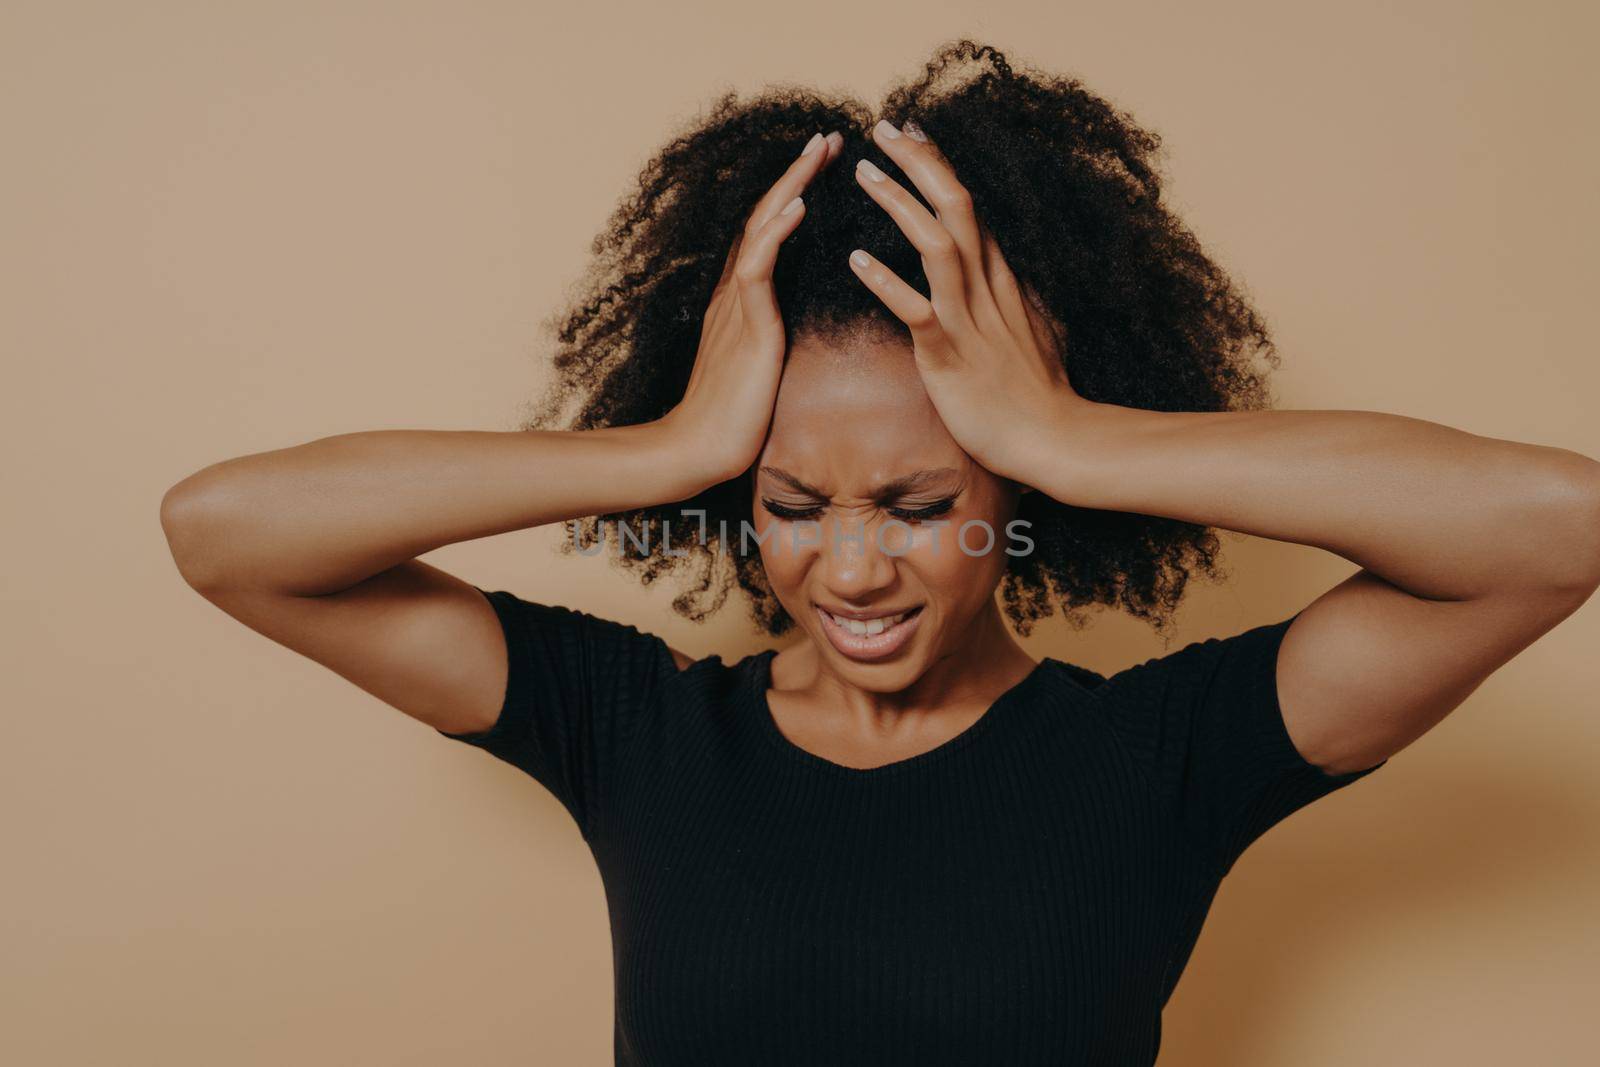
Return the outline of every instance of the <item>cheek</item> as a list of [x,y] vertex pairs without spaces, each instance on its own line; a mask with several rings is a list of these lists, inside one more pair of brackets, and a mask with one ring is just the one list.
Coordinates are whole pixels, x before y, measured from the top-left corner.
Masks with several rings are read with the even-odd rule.
[[919,530],[901,559],[903,565],[915,571],[921,583],[936,600],[948,606],[953,616],[964,617],[981,608],[993,594],[1009,560],[1004,550],[1012,544],[1005,530],[1009,517],[1002,509],[994,512],[970,513],[952,519],[950,524],[939,529],[936,541],[930,529]]
[[[920,530],[912,547],[899,557],[902,568],[916,574],[918,582],[934,601],[943,605],[957,616],[966,615],[967,606],[980,599],[983,594],[986,567],[984,559],[971,557],[961,551],[956,538],[959,527],[952,525],[939,529],[937,539]],[[982,542],[981,531],[975,530],[969,533],[969,544],[981,549]]]

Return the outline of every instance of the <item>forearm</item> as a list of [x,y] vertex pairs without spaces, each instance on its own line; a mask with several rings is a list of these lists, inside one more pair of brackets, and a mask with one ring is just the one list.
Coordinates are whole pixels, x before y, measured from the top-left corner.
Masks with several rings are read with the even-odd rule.
[[1600,464],[1569,450],[1489,438],[1415,418],[1368,411],[1298,410],[1208,413],[1154,411],[1083,402],[1034,450],[1035,487],[1071,505],[1157,515],[1333,551],[1419,597],[1462,600],[1531,585],[1581,586],[1594,580],[1600,559]]
[[227,460],[207,467],[174,486],[162,502],[162,520],[177,563],[191,584],[246,586],[302,595],[335,592],[443,545],[579,517],[685,499],[718,480],[714,474],[697,470],[692,455],[659,423],[582,432],[382,430],[338,435],[287,448]]

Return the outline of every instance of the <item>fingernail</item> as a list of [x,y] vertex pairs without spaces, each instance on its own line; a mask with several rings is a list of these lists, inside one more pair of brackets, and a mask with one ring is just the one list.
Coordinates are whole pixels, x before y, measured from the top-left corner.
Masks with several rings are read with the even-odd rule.
[[894,139],[901,136],[900,130],[886,120],[880,119],[874,129],[886,139]]
[[928,139],[925,133],[913,122],[907,121],[902,128],[907,136],[916,141],[925,143]]
[[857,249],[852,252],[849,258],[852,263],[858,267],[864,268],[869,265],[870,259],[864,251]]
[[858,162],[858,169],[867,176],[869,180],[876,182],[881,182],[885,180],[886,175],[870,161],[864,158]]
[[816,133],[812,137],[806,144],[801,154],[803,156],[813,154],[822,143],[824,138],[821,133]]
[[802,197],[796,196],[781,210],[780,214],[785,215],[791,214],[798,210],[802,204]]

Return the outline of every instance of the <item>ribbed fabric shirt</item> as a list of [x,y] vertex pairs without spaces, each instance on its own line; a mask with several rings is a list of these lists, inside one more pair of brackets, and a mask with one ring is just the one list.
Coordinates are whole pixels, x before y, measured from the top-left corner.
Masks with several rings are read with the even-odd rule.
[[[932,750],[872,769],[846,768],[797,746],[779,730],[768,705],[772,649],[728,663],[713,655],[680,670],[660,637],[579,611],[482,590],[499,616],[507,643],[509,671],[503,708],[487,732],[443,735],[479,747],[532,775],[570,812],[596,860],[607,900],[613,947],[616,1065],[630,1067],[1150,1066],[1158,1057],[1162,1010],[1187,962],[1219,883],[1247,846],[1294,811],[1382,766],[1331,776],[1299,755],[1282,720],[1274,677],[1278,647],[1294,616],[1223,638],[1207,638],[1108,676],[1048,657],[965,730]],[[542,1062],[533,1025],[529,1062]]]

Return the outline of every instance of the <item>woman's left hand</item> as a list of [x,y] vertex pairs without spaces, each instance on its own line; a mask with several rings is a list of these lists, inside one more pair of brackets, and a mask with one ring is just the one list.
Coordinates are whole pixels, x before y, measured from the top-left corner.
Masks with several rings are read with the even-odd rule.
[[873,129],[874,140],[911,180],[937,212],[934,216],[908,190],[863,158],[855,168],[858,182],[890,215],[920,254],[932,293],[926,297],[862,249],[849,257],[853,271],[911,331],[915,358],[925,386],[941,418],[959,445],[984,467],[1001,476],[1028,483],[1028,460],[1049,432],[1060,431],[1062,422],[1094,406],[1071,388],[1062,358],[1064,341],[1021,288],[990,233],[975,215],[971,197],[942,153],[910,123],[904,134],[884,120]]

